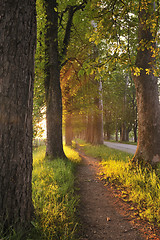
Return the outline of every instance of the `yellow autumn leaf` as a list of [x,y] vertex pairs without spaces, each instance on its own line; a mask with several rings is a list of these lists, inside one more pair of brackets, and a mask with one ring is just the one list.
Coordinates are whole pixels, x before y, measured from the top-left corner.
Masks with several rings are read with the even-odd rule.
[[140,76],[140,71],[143,69],[136,67],[134,69],[134,75],[136,76]]
[[149,75],[151,71],[150,69],[145,69],[146,73],[146,75]]

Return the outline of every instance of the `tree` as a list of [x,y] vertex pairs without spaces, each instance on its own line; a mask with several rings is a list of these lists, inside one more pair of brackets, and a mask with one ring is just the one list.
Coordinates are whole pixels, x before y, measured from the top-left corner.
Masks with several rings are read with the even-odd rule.
[[[74,14],[79,10],[84,8],[86,3],[85,0],[78,5],[67,5],[63,11],[59,12],[59,7],[57,0],[46,0],[46,12],[48,25],[47,26],[46,42],[47,50],[46,48],[47,57],[48,61],[46,67],[46,78],[45,82],[46,100],[46,108],[47,130],[47,145],[46,154],[55,157],[65,157],[63,150],[62,137],[62,99],[60,81],[60,71],[65,62],[66,58],[67,50],[69,44],[70,38],[73,19]],[[64,28],[60,28],[63,21],[65,21]],[[58,20],[60,16],[60,21]],[[59,31],[62,30],[62,33]]]
[[[75,81],[73,81],[72,76],[73,70],[74,72],[73,63],[72,65],[68,64],[65,65],[61,72],[61,85],[62,91],[63,109],[63,116],[65,128],[65,144],[68,146],[72,146],[73,134],[72,117],[73,113],[72,98],[73,100],[74,85]],[[67,66],[68,65],[70,66]]]
[[129,132],[134,129],[137,116],[136,111],[135,88],[131,75],[128,69],[123,66],[117,64],[116,69],[112,70],[110,74],[103,74],[104,76],[102,77],[103,81],[103,91],[104,113],[104,132],[105,136],[108,140],[114,135],[116,135],[116,141],[118,141],[118,133],[120,130],[120,141],[129,141]]
[[[96,73],[94,69],[93,76],[91,76],[96,92],[95,96],[93,96],[94,100],[94,108],[92,118],[93,118],[91,122],[87,123],[93,125],[92,128],[93,133],[92,134],[92,139],[91,143],[95,144],[95,145],[99,144],[103,144],[103,108],[102,91],[102,83],[101,78],[98,73],[98,70]],[[94,61],[95,61],[98,56],[98,49],[96,45],[94,43],[93,46],[93,55],[92,57]],[[93,64],[93,69],[95,68]]]
[[36,24],[35,1],[27,0],[20,1],[16,0],[12,2],[11,1],[3,0],[1,3],[0,13],[1,17],[1,50],[0,65],[1,69],[0,92],[0,174],[0,221],[4,228],[7,228],[12,225],[15,229],[21,229],[28,226],[33,215],[32,194],[31,186],[32,168],[32,112],[33,90],[34,68],[34,57],[36,37]]
[[[98,28],[97,26],[98,32],[93,34],[92,38],[99,42],[104,38],[107,47],[106,56],[108,68],[116,62],[126,65],[131,69],[136,89],[136,94],[138,110],[138,127],[139,131],[138,138],[138,144],[137,151],[133,159],[133,162],[155,165],[160,161],[160,111],[157,80],[157,76],[159,75],[159,69],[156,60],[158,63],[159,50],[156,45],[156,41],[159,43],[157,35],[159,28],[158,24],[159,16],[159,2],[139,0],[140,1],[93,1],[93,7],[96,11],[99,17]],[[95,4],[98,8],[98,11],[95,7]],[[138,41],[138,49],[136,46]],[[136,36],[138,31],[138,37]]]
[[143,1],[139,1],[139,18],[138,37],[138,41],[139,45],[138,47],[136,61],[133,76],[134,80],[136,89],[138,112],[138,125],[139,129],[138,136],[138,144],[136,153],[133,159],[133,162],[144,163],[149,163],[153,166],[160,162],[160,107],[159,100],[157,79],[156,74],[156,39],[158,23],[157,18],[158,16],[155,10],[155,5],[154,1],[149,2]]
[[46,5],[47,23],[48,23],[47,27],[46,42],[46,51],[48,60],[46,64],[46,77],[45,81],[46,103],[46,111],[47,131],[47,142],[46,155],[49,155],[53,157],[65,157],[63,150],[62,137],[62,101],[60,83],[60,63],[58,47],[58,6],[56,0],[46,0]]

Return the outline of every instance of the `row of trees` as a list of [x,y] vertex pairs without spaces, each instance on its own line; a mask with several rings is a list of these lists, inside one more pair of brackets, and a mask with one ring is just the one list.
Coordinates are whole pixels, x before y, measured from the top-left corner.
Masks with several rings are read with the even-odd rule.
[[[93,1],[91,5],[92,7],[92,17],[94,20],[88,34],[90,45],[87,45],[87,56],[83,59],[82,68],[79,73],[83,72],[88,83],[86,87],[95,86],[88,91],[92,91],[92,97],[88,93],[89,98],[87,101],[90,105],[90,109],[83,113],[83,120],[84,126],[89,119],[89,127],[86,131],[88,135],[89,128],[95,129],[95,122],[98,117],[100,130],[100,115],[97,114],[102,111],[102,107],[98,106],[100,99],[99,83],[105,79],[103,85],[106,90],[104,94],[104,102],[105,128],[109,137],[113,123],[116,130],[120,129],[122,134],[122,140],[127,138],[129,130],[133,129],[135,134],[135,139],[137,138],[136,134],[137,126],[137,111],[138,113],[138,142],[137,151],[134,157],[134,161],[139,162],[148,162],[153,165],[160,161],[160,123],[159,119],[160,115],[158,88],[157,82],[158,78],[159,64],[157,43],[158,39],[157,37],[159,12],[159,5],[153,1],[149,2],[144,1],[123,3],[122,1],[110,2],[104,1]],[[86,106],[86,95],[83,95],[84,100],[80,99],[81,103]],[[91,138],[91,143],[96,143],[95,139],[95,132]],[[114,89],[118,86],[120,82],[119,90],[114,93]],[[95,43],[98,53],[95,54],[94,45]],[[135,94],[137,99],[137,107],[135,100]],[[112,124],[106,123],[111,120]],[[110,100],[113,104],[108,104]],[[114,102],[117,102],[114,108]],[[88,141],[90,137],[86,136]],[[119,95],[122,90],[123,94]]]
[[[158,34],[159,4],[152,1],[141,0],[137,1],[106,1],[69,0],[65,1],[51,0],[37,0],[37,41],[36,68],[34,110],[34,123],[40,120],[41,114],[40,108],[46,107],[47,131],[47,143],[46,154],[52,157],[65,157],[63,150],[62,137],[62,99],[61,86],[63,91],[66,124],[70,137],[69,142],[72,138],[71,119],[73,125],[78,123],[79,127],[75,130],[77,135],[85,131],[87,140],[95,144],[103,142],[103,114],[105,122],[104,127],[109,138],[113,127],[127,133],[131,127],[137,128],[135,96],[136,91],[138,118],[138,146],[133,161],[149,163],[154,165],[160,162],[160,112],[157,81],[158,63],[158,49],[156,45]],[[0,221],[4,223],[4,229],[12,225],[17,228],[28,227],[33,215],[33,210],[31,193],[32,159],[32,111],[34,68],[34,57],[36,37],[36,11],[35,1],[26,0],[10,2],[6,0],[2,0],[0,11],[2,29],[1,40],[1,57],[0,104],[1,108],[0,119]],[[102,105],[102,92],[104,97]]]
[[[112,76],[106,78],[98,75],[98,79],[95,79],[95,75],[91,77],[87,76],[83,77],[83,81],[76,78],[77,74],[74,62],[72,66],[68,66],[61,75],[62,83],[61,85],[62,89],[65,126],[65,136],[66,144],[71,145],[71,140],[77,135],[94,144],[101,144],[103,141],[103,134],[106,140],[110,140],[111,136],[115,135],[117,142],[120,132],[120,141],[129,141],[129,134],[132,129],[135,142],[137,142],[137,111],[135,87],[132,78],[118,68],[112,72]],[[81,128],[79,127],[79,123],[77,125],[77,120],[75,116],[78,116],[79,121],[81,124]]]

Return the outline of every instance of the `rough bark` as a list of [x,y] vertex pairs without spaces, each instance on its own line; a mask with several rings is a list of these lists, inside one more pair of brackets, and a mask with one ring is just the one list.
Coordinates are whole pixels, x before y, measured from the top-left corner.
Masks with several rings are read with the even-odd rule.
[[[138,113],[138,144],[136,153],[133,159],[133,162],[144,163],[144,164],[148,163],[154,166],[160,161],[160,109],[158,93],[157,77],[153,73],[155,63],[155,59],[152,55],[151,46],[153,50],[157,48],[156,47],[154,35],[149,25],[150,21],[147,21],[153,17],[153,6],[150,4],[148,4],[148,10],[141,9],[139,15],[139,27],[138,32],[139,36],[139,49],[137,55],[136,61],[136,65],[141,71],[139,76],[134,75],[134,79],[136,90],[137,101]],[[142,40],[147,43],[144,49],[141,48],[141,42]],[[146,69],[151,69],[149,74],[146,73]]]
[[32,108],[33,90],[34,68],[34,57],[36,38],[36,25],[35,2],[30,0],[14,1],[2,0],[0,7],[1,24],[0,45],[0,221],[4,228],[8,228],[11,224],[15,229],[21,229],[28,226],[31,220],[33,214],[32,195],[31,181],[32,175]]
[[57,5],[56,0],[46,0],[46,9],[48,25],[47,32],[46,41],[47,49],[46,51],[48,59],[46,69],[46,79],[45,83],[46,95],[46,111],[47,133],[47,143],[46,154],[54,158],[59,157],[66,157],[63,151],[62,134],[62,97],[60,83],[60,67],[58,47],[58,18]]

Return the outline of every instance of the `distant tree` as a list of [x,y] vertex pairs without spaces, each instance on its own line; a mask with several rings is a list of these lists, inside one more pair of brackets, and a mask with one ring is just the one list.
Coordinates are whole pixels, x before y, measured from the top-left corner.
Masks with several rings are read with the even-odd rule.
[[[94,71],[93,72],[93,77],[91,74],[91,78],[93,82],[95,90],[95,95],[93,95],[93,99],[94,107],[92,115],[92,121],[90,122],[88,122],[88,124],[92,124],[92,139],[91,143],[96,145],[99,144],[103,144],[103,108],[102,89],[102,84],[101,77],[98,73],[98,71],[94,70],[94,64],[92,67]],[[94,62],[98,56],[98,48],[94,43],[93,48],[93,52],[92,57]]]
[[1,71],[0,90],[0,223],[5,229],[12,225],[16,229],[22,229],[29,226],[33,215],[32,194],[31,182],[32,174],[32,113],[33,91],[34,67],[34,58],[36,38],[36,16],[35,1],[31,0],[14,1],[2,0],[0,9],[1,23],[1,48],[0,67]]
[[129,132],[134,129],[134,125],[136,121],[137,117],[136,110],[135,89],[132,78],[130,76],[128,69],[123,68],[117,65],[116,69],[112,72],[112,74],[104,76],[103,89],[104,112],[104,130],[106,137],[109,141],[110,136],[116,133],[116,139],[118,142],[118,138],[117,135],[119,131],[120,133],[120,140],[123,141],[128,141],[129,139]]
[[[73,118],[73,105],[72,100],[73,102],[73,97],[75,94],[75,88],[74,83],[75,85],[75,80],[71,77],[73,77],[74,68],[75,67],[76,69],[75,63],[71,63],[73,64],[65,64],[68,65],[64,67],[61,72],[61,84],[62,92],[63,108],[63,112],[64,126],[65,143],[67,146],[71,146],[72,145],[73,135],[73,122],[72,124]],[[73,66],[74,64],[74,67]]]

